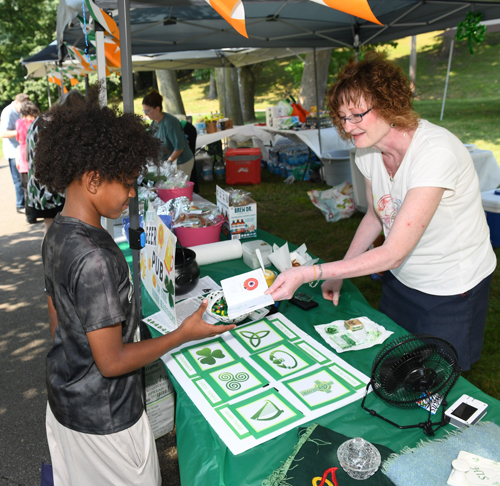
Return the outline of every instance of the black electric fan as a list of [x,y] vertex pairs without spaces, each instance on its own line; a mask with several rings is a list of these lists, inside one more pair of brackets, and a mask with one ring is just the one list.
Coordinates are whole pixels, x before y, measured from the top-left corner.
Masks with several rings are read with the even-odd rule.
[[[446,397],[460,375],[461,370],[459,366],[456,352],[452,345],[443,339],[429,335],[421,334],[403,336],[389,343],[380,351],[373,362],[371,377],[361,404],[362,408],[370,413],[401,429],[421,427],[426,435],[433,436],[435,431],[450,421],[445,414],[447,404]],[[423,404],[429,404],[437,398],[442,397],[442,413],[440,422],[432,422],[430,409],[428,420],[414,425],[399,425],[380,415],[374,410],[364,407],[370,386],[376,395],[389,404],[396,407],[406,409],[416,408]]]

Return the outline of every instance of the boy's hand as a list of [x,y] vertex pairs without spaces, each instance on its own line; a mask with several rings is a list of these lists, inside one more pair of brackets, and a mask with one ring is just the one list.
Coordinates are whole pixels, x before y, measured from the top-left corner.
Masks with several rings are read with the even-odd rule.
[[182,335],[182,340],[186,342],[194,340],[198,340],[218,335],[235,328],[236,324],[226,325],[213,325],[204,321],[202,317],[208,305],[208,301],[204,298],[198,310],[184,320],[178,330]]

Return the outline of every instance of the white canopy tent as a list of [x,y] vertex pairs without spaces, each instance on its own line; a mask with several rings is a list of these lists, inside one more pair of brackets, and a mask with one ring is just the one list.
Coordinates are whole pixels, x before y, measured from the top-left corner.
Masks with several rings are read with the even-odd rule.
[[[238,34],[227,23],[205,0],[96,0],[96,5],[117,15],[120,33],[122,84],[124,107],[125,112],[133,112],[132,54],[148,54],[206,49],[241,48],[289,48],[352,47],[356,49],[363,45],[375,42],[383,42],[420,33],[453,27],[463,20],[469,10],[482,11],[484,20],[500,18],[500,1],[424,0],[369,0],[370,9],[382,25],[378,25],[308,0],[243,0],[248,38]],[[84,48],[84,36],[79,26],[70,23],[77,14],[81,14],[81,4],[76,0],[61,0],[58,8],[57,35],[60,46],[63,40],[71,45]],[[136,296],[140,304],[140,281],[139,250],[133,249],[133,266]],[[131,228],[139,229],[138,202],[136,198],[130,205],[130,218]]]

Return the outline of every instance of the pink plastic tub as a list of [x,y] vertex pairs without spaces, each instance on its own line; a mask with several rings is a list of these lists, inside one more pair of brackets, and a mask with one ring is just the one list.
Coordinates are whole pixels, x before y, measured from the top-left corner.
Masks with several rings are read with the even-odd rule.
[[190,201],[192,201],[194,182],[187,182],[188,186],[183,188],[165,189],[157,189],[158,195],[162,201],[166,202],[172,199],[184,196],[189,198]]
[[179,227],[174,230],[180,244],[185,247],[189,247],[206,244],[217,242],[220,240],[221,226],[222,228],[223,221],[215,225],[199,228],[195,228]]

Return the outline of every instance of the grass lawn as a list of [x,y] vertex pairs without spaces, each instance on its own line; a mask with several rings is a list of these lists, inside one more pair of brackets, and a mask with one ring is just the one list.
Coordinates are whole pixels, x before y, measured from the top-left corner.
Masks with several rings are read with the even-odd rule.
[[[500,161],[500,132],[498,126],[498,115],[500,111],[500,87],[498,81],[499,76],[500,52],[498,48],[500,34],[487,35],[484,44],[471,56],[465,44],[460,45],[454,55],[443,122],[439,121],[448,58],[440,52],[440,39],[434,33],[418,37],[417,86],[415,109],[425,119],[448,128],[462,140],[493,151],[496,158]],[[254,199],[258,201],[258,226],[295,244],[307,243],[309,251],[327,261],[342,259],[362,217],[358,212],[350,218],[329,224],[308,199],[307,191],[313,189],[327,189],[328,186],[303,182],[286,185],[281,178],[264,171],[262,183],[256,186],[241,187],[250,191]],[[500,273],[497,269],[493,279],[482,359],[463,375],[486,393],[500,400],[500,378],[498,373],[500,332],[500,325],[497,318],[500,312]],[[267,77],[265,68],[263,72],[264,80],[259,88],[258,93],[269,93],[258,98],[257,107],[274,103],[287,81],[286,72],[279,73],[284,63],[280,63],[272,68],[278,82],[272,84],[272,77]],[[352,280],[373,307],[377,309],[381,291],[381,284],[367,276]],[[192,83],[182,92],[185,105],[194,107],[187,113],[201,113],[209,105],[197,103],[195,93],[203,92],[202,83]],[[388,55],[408,72],[409,39],[402,39],[395,50]],[[200,195],[215,202],[215,182],[203,182]],[[207,111],[218,110],[216,104]],[[500,258],[500,248],[495,252]]]

